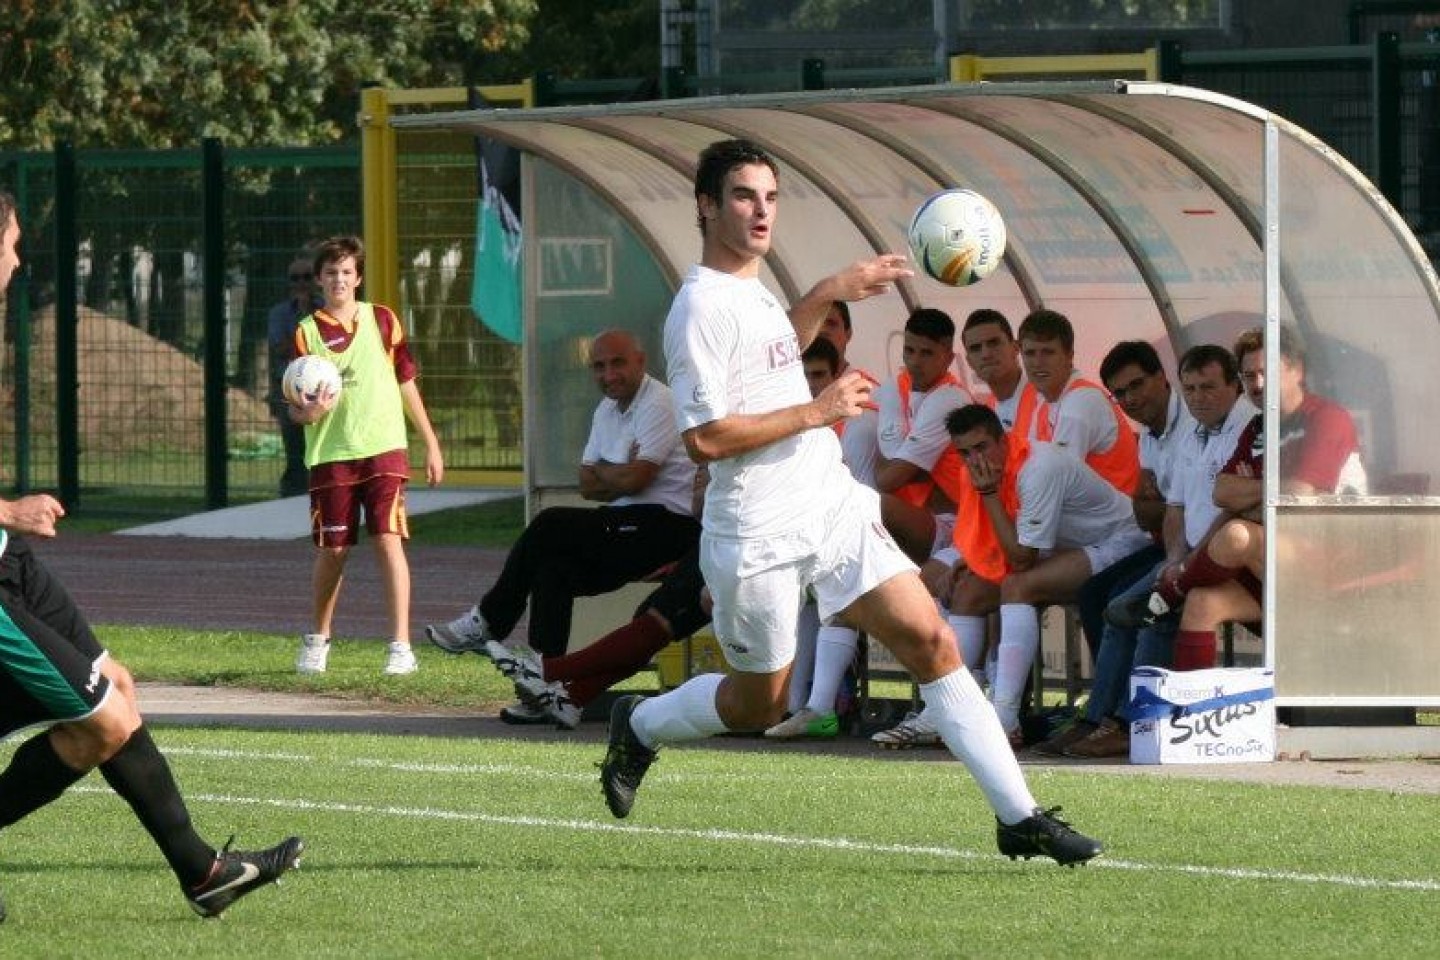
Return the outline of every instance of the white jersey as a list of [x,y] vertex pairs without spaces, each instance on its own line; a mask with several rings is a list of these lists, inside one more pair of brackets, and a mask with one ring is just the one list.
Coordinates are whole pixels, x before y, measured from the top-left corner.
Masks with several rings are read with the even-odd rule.
[[[666,319],[663,339],[680,432],[736,414],[761,414],[810,402],[811,396],[803,371],[797,339],[784,308],[757,278],[740,278],[697,265],[689,270]],[[711,481],[704,500],[703,525],[707,536],[752,539],[765,556],[746,559],[747,568],[787,561],[813,548],[815,520],[832,504],[841,500],[854,481],[842,463],[839,439],[831,428],[808,430],[734,457],[710,463]]]
[[854,478],[865,486],[874,487],[879,454],[878,433],[878,416],[876,410],[866,409],[863,413],[846,421],[841,438],[842,459]]
[[890,380],[876,389],[874,396],[878,409],[879,451],[888,460],[903,460],[929,473],[952,443],[945,425],[945,418],[950,412],[972,402],[970,394],[958,383],[941,383],[926,391],[911,391],[908,398],[900,397],[897,380]]
[[[1042,397],[1038,398],[1042,405],[1039,415],[1048,417],[1051,430],[1050,442],[1083,460],[1091,454],[1111,450],[1118,436],[1118,424],[1109,396],[1100,389],[1086,387],[1072,388],[1069,384],[1082,377],[1076,370],[1071,376],[1066,388],[1056,402],[1050,403]],[[1035,439],[1039,416],[1031,426],[1031,440]]]
[[1183,506],[1185,515],[1185,535],[1188,547],[1197,547],[1223,510],[1214,504],[1213,493],[1216,478],[1234,452],[1240,435],[1258,411],[1246,397],[1240,396],[1221,425],[1213,429],[1197,426],[1185,437],[1175,459],[1173,490],[1166,493],[1167,504]]
[[1131,532],[1144,539],[1135,524],[1131,499],[1120,492],[1085,463],[1051,443],[1035,442],[1019,474],[1017,485],[1019,508],[1015,523],[1017,539],[1021,545],[1040,550],[1079,548],[1100,544],[1118,534]]
[[1004,431],[1008,434],[1014,429],[1021,399],[1029,382],[1023,372],[1014,390],[1009,397],[1003,400],[994,397],[992,392],[993,408],[1001,422]]
[[610,501],[610,506],[654,503],[682,516],[691,516],[695,465],[689,458],[676,428],[674,406],[670,389],[663,383],[646,373],[637,392],[625,410],[620,409],[616,400],[606,398],[598,405],[592,417],[591,430],[580,461],[585,465],[600,463],[625,464],[636,458],[657,464],[660,468],[651,484],[640,492]]

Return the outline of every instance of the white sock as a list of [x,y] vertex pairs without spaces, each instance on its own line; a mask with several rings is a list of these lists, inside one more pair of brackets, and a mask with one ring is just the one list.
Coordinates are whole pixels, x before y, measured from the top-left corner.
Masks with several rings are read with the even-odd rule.
[[985,683],[986,631],[987,617],[981,616],[951,614],[947,619],[956,637],[961,658],[978,685]]
[[927,718],[933,722],[943,741],[953,754],[963,762],[976,781],[999,820],[1007,824],[1014,824],[1032,815],[1036,805],[1004,732],[992,710],[967,670],[959,669],[935,681],[919,685],[926,705]]
[[1038,613],[1033,605],[1017,603],[1001,604],[1001,637],[997,659],[997,670],[991,686],[991,701],[1005,731],[1013,730],[1019,723],[1018,715],[1026,681],[1039,646],[1040,632]]
[[827,625],[820,628],[816,646],[814,675],[812,679],[810,693],[806,706],[817,713],[823,714],[833,712],[840,687],[846,670],[853,661],[858,645],[858,633],[853,629],[845,626]]
[[794,714],[805,705],[810,692],[814,671],[818,632],[821,628],[817,606],[813,603],[807,602],[801,606],[797,620],[796,647],[788,688],[787,709]]
[[715,704],[718,687],[724,678],[724,674],[704,674],[692,678],[676,689],[660,696],[646,699],[639,704],[631,714],[631,726],[641,743],[652,749],[659,744],[698,739],[726,731]]

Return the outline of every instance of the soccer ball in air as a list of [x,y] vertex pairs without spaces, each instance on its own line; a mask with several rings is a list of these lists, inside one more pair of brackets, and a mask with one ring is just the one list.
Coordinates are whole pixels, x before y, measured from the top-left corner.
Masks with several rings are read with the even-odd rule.
[[282,393],[288,402],[297,406],[316,399],[324,393],[339,393],[342,383],[340,371],[332,361],[320,356],[304,355],[290,362],[283,373],[281,381]]
[[1006,228],[998,210],[988,199],[969,189],[949,189],[931,196],[916,210],[906,235],[914,262],[931,277],[950,286],[966,286],[982,280],[993,272],[999,264],[1006,246]]

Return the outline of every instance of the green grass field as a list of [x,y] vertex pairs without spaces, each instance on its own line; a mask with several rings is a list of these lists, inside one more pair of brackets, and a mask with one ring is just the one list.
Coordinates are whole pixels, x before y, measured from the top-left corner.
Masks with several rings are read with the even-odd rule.
[[[1081,870],[1006,860],[994,853],[993,819],[961,766],[941,755],[844,759],[782,747],[757,752],[673,747],[651,771],[630,820],[614,821],[601,801],[595,767],[603,748],[559,735],[546,742],[196,729],[162,725],[156,729],[203,833],[217,844],[237,832],[241,848],[265,846],[297,832],[309,845],[301,869],[279,888],[260,891],[214,922],[193,917],[148,837],[96,774],[52,806],[6,830],[0,850],[0,881],[11,915],[0,931],[0,957],[530,957],[1230,957],[1431,957],[1440,909],[1440,798],[1357,790],[1247,784],[1030,768],[1035,795],[1108,843],[1108,856]],[[108,628],[105,641],[143,678],[374,696],[383,683],[394,699],[480,708],[505,698],[504,685],[467,658],[427,657],[424,671],[399,683],[379,680],[362,645],[335,650],[331,674],[303,681],[288,673],[289,637]]]
[[218,842],[237,831],[241,845],[266,845],[293,831],[308,841],[302,868],[278,888],[259,891],[216,922],[194,918],[140,826],[94,774],[56,804],[5,832],[2,880],[11,915],[0,932],[0,955],[11,957],[667,957],[1226,957],[1431,957],[1440,895],[1436,798],[1350,791],[1047,772],[1031,773],[1035,792],[1110,843],[1109,857],[1079,870],[1005,860],[994,853],[992,820],[960,765],[950,761],[841,760],[781,749],[758,753],[671,748],[653,769],[629,821],[611,820],[595,781],[596,745],[160,728],[156,737],[170,757],[201,831]]

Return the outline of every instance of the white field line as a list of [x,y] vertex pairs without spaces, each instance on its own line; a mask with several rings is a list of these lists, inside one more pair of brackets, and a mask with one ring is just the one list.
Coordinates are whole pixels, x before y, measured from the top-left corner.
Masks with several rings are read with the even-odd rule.
[[[371,817],[376,816],[583,832],[620,834],[668,839],[673,838],[871,854],[967,860],[997,860],[1001,855],[939,846],[882,843],[839,837],[813,837],[730,830],[649,826],[601,821],[494,814],[472,811],[290,799],[244,797],[214,794],[191,794],[189,801]],[[1101,858],[1089,864],[1093,868],[1214,878],[1255,880],[1310,885],[1325,885],[1356,889],[1396,890],[1440,893],[1440,880],[1398,880],[1357,876],[1179,864],[1162,864]],[[109,789],[87,785],[72,792],[107,795]]]

